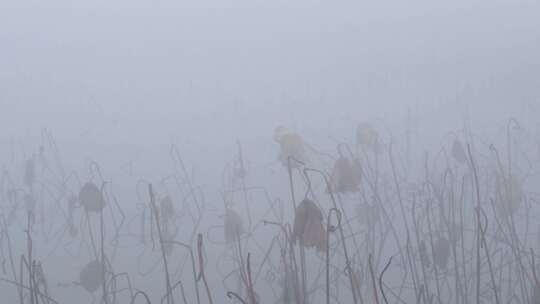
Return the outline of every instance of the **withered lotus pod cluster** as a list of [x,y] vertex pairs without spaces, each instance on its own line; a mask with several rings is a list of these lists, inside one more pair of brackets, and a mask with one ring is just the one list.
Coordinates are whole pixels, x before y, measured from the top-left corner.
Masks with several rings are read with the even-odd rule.
[[85,265],[81,271],[79,277],[79,283],[84,289],[90,293],[94,292],[102,285],[104,276],[104,271],[102,263],[98,260],[94,260]]
[[224,229],[225,239],[227,243],[229,243],[237,241],[241,235],[245,232],[242,219],[240,215],[231,209],[230,208],[226,208],[224,219]]
[[79,202],[87,212],[99,212],[103,209],[105,205],[105,201],[103,195],[101,191],[95,184],[91,182],[87,182],[81,189],[79,193]]
[[[301,136],[291,131],[284,127],[277,127],[274,133],[274,140],[280,144],[280,154],[278,158],[284,166],[288,166],[288,158],[291,157],[301,162],[305,162],[306,158],[305,148],[303,140]],[[290,163],[292,167],[297,167],[300,165],[294,161]]]
[[458,162],[461,164],[465,164],[467,161],[467,154],[465,150],[463,145],[459,139],[455,139],[452,145],[451,152],[452,157]]
[[292,240],[295,241],[299,241],[300,245],[309,248],[314,247],[319,251],[324,251],[326,244],[326,232],[323,223],[323,216],[321,211],[314,202],[308,199],[304,199],[297,208],[294,221]]
[[360,170],[361,170],[359,162],[357,159],[351,160],[341,155],[336,161],[333,168],[331,177],[331,181],[332,191],[336,193],[356,192],[359,190],[360,180]]

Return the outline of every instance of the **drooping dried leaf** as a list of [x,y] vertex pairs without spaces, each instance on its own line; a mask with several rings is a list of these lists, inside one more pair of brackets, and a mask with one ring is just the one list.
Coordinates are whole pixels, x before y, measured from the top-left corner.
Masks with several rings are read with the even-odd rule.
[[294,241],[298,240],[303,247],[315,247],[320,251],[324,251],[326,244],[326,232],[323,223],[323,218],[322,213],[313,201],[308,199],[304,199],[297,208],[294,221],[292,240]]
[[95,184],[91,182],[87,182],[81,189],[79,193],[79,201],[85,210],[89,212],[98,212],[102,210],[105,205],[105,201],[101,191]]
[[101,262],[96,260],[90,262],[81,270],[79,279],[82,287],[90,293],[94,292],[100,287],[103,282],[104,272],[103,266]]
[[[278,127],[275,132],[274,138],[280,145],[280,154],[278,158],[284,166],[287,166],[288,158],[292,157],[300,161],[305,162],[306,158],[304,143],[302,137],[297,134],[282,127]],[[291,166],[296,167],[298,166],[298,162],[291,162]]]

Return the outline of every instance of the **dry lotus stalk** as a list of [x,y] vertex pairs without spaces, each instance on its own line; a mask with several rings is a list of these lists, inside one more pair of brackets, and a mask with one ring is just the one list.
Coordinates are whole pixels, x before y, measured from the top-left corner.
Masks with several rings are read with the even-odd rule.
[[[287,166],[289,157],[292,157],[299,161],[305,162],[306,158],[304,143],[302,137],[295,133],[289,130],[284,127],[279,127],[275,129],[274,137],[275,141],[280,144],[280,154],[278,158],[282,163],[283,165]],[[297,162],[290,162],[292,167],[298,166]]]
[[298,240],[303,247],[316,247],[318,251],[324,251],[326,244],[326,234],[324,226],[322,213],[315,203],[308,199],[304,199],[297,208],[294,221],[293,233],[292,237],[293,241]]
[[521,204],[521,200],[523,192],[521,184],[516,177],[512,176],[508,177],[507,175],[497,174],[496,177],[496,189],[495,198],[496,196],[495,204],[498,214],[505,216],[509,216],[515,213],[519,208]]
[[457,161],[462,164],[465,164],[467,161],[467,155],[463,146],[463,145],[459,139],[455,139],[452,145],[451,156]]
[[98,259],[90,262],[81,270],[79,280],[80,280],[80,284],[84,289],[90,293],[94,292],[102,285],[104,275],[104,271],[102,263]]
[[224,221],[224,229],[225,239],[227,243],[229,243],[237,241],[241,235],[245,232],[244,230],[243,223],[242,219],[238,213],[229,208],[227,208],[225,212]]
[[448,263],[448,262],[450,255],[450,244],[447,238],[441,237],[436,240],[434,244],[433,253],[433,260],[436,266],[442,269],[445,269]]
[[95,184],[91,182],[87,182],[81,189],[79,193],[79,199],[80,203],[86,211],[91,212],[98,212],[102,210],[105,205],[105,201],[101,191]]
[[354,192],[358,191],[360,182],[359,173],[356,171],[360,169],[358,161],[351,161],[347,158],[341,155],[336,161],[332,173],[331,180],[331,184],[333,192],[338,193]]

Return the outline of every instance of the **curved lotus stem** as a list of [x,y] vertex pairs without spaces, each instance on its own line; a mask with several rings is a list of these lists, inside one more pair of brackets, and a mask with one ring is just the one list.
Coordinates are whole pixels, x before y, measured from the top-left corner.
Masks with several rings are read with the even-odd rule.
[[180,246],[188,250],[190,254],[191,263],[192,265],[193,279],[195,287],[197,303],[200,304],[200,297],[198,285],[198,281],[196,271],[196,266],[195,259],[192,247],[184,243],[172,240],[167,240],[169,241],[163,241],[163,243],[167,243]]
[[150,202],[153,212],[155,218],[156,224],[160,245],[164,267],[165,273],[167,297],[167,304],[174,303],[173,295],[171,293],[171,287],[170,278],[167,260],[166,253],[164,246],[161,230],[161,228],[158,209],[155,203],[155,198],[153,190],[152,184],[148,184],[148,189],[150,197]]
[[380,303],[378,297],[375,278],[374,273],[372,262],[372,256],[370,252],[368,259],[369,267],[372,280],[373,288],[374,293],[375,303],[378,304]]
[[326,303],[329,304],[330,302],[330,259],[329,246],[330,232],[332,232],[335,228],[335,227],[331,225],[331,216],[334,212],[335,213],[337,218],[338,226],[341,226],[341,212],[337,209],[335,208],[331,208],[328,214],[327,219],[327,228],[326,251]]
[[[171,292],[179,286],[181,291],[182,296],[184,304],[187,304],[187,300],[185,296],[185,291],[181,280],[180,280],[172,286]],[[163,304],[167,297],[167,295],[163,295],[165,296],[162,296],[161,301],[160,303]]]
[[[346,266],[353,296],[353,300],[355,304],[359,303],[358,302],[357,295],[350,261],[345,239],[345,237],[341,223],[342,222],[338,222],[338,229],[339,229],[346,262]],[[326,186],[329,190],[329,193],[332,201],[333,207],[338,210],[336,201],[332,190],[330,184],[327,174],[319,170],[311,168],[304,168],[304,173],[307,177],[307,171],[312,171],[320,174],[323,178],[325,182]]]
[[[8,283],[16,286],[21,289],[25,289],[30,291],[31,293],[33,291],[31,290],[30,287],[29,287],[22,284],[21,283],[6,279],[0,278],[0,281]],[[38,290],[32,290],[36,293],[41,297],[42,297],[55,304],[59,304],[58,302],[49,296],[46,295],[42,293]]]
[[141,291],[137,291],[133,297],[132,298],[130,302],[130,304],[134,304],[136,299],[140,295],[146,300],[147,304],[152,304],[148,296],[145,292]]
[[249,253],[248,252],[247,259],[247,267],[248,287],[248,292],[250,299],[251,304],[256,304],[256,299],[254,290],[253,285],[251,270],[250,259],[251,254]]
[[[497,290],[498,290],[495,280],[494,272],[493,271],[491,259],[485,236],[488,227],[489,221],[487,216],[482,208],[475,208],[478,218],[478,224],[481,235],[481,247],[483,247],[485,251],[486,256],[493,290],[495,297],[495,304],[499,304],[500,302]],[[485,224],[484,227],[480,220],[480,215],[484,216]]]
[[228,291],[227,293],[227,297],[230,299],[234,298],[233,297],[237,299],[237,300],[243,304],[247,304],[247,302],[241,298],[238,294],[232,291]]
[[205,274],[204,269],[203,248],[203,239],[202,234],[199,233],[198,236],[197,246],[198,250],[199,262],[199,272],[200,270],[197,281],[198,280],[202,279],[203,283],[205,287],[210,304],[214,303],[213,302],[211,294]]
[[379,288],[381,292],[383,298],[386,304],[388,304],[388,301],[385,294],[383,287],[383,276],[391,264],[393,257],[392,255],[389,260],[387,264],[384,268],[379,277]]

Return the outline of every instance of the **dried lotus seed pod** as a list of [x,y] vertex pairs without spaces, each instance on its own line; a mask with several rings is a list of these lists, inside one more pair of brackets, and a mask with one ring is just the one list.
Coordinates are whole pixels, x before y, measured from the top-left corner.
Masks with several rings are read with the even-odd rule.
[[103,282],[104,275],[104,271],[102,263],[98,260],[94,260],[85,265],[83,269],[81,270],[79,278],[81,286],[90,293],[94,292],[100,287]]
[[79,193],[79,201],[85,210],[89,212],[99,212],[103,209],[105,205],[105,201],[103,195],[101,191],[95,184],[91,182],[87,182],[81,189]]

